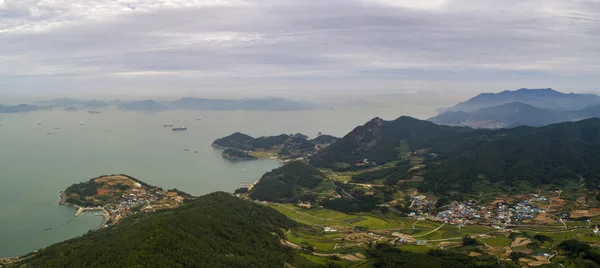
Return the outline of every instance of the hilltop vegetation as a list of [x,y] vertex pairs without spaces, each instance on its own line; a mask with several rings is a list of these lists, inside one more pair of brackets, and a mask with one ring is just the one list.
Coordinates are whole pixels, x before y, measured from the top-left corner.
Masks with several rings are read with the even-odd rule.
[[326,144],[330,144],[338,140],[339,140],[339,138],[331,135],[323,134],[311,140],[313,143],[321,145]]
[[307,201],[314,198],[315,193],[309,191],[326,179],[322,173],[317,169],[312,167],[301,161],[293,161],[279,168],[273,170],[264,174],[258,184],[253,187],[249,194],[250,197],[257,200],[280,202],[295,202],[299,200]]
[[311,155],[321,148],[336,140],[334,136],[322,135],[312,140],[308,140],[307,136],[300,133],[288,135],[289,134],[283,134],[275,136],[266,136],[255,138],[242,133],[236,132],[226,137],[220,138],[215,140],[212,145],[216,147],[239,150],[249,152],[256,152],[267,153],[271,156],[277,156],[289,159],[301,157],[305,157]]
[[600,119],[589,119],[584,121],[557,124],[539,128],[521,127],[512,129],[487,132],[478,132],[467,135],[462,141],[462,150],[458,153],[444,156],[439,159],[433,159],[429,162],[422,189],[436,192],[453,191],[468,192],[476,189],[479,184],[494,184],[499,183],[517,190],[527,190],[523,187],[533,187],[552,184],[562,186],[570,182],[583,182],[587,186],[595,190],[600,183],[600,135]]
[[280,147],[293,138],[287,134],[283,134],[276,136],[268,136],[264,137],[254,138],[248,135],[242,133],[236,132],[229,136],[215,140],[213,143],[213,146],[243,150],[253,151],[254,150],[271,150],[278,149],[275,147]]
[[124,220],[118,225],[90,233],[81,237],[56,244],[32,254],[16,265],[26,267],[212,267],[282,267],[293,260],[293,252],[288,248],[281,246],[279,241],[283,234],[282,229],[288,229],[298,225],[293,221],[272,209],[241,200],[225,193],[214,193],[199,198],[192,202],[172,210],[135,215]]
[[425,121],[404,116],[392,121],[385,121],[379,118],[375,118],[364,125],[356,128],[344,137],[315,154],[310,160],[313,165],[338,170],[360,169],[366,161],[378,165],[399,159],[411,152],[419,149],[436,148],[454,144],[465,134],[474,130],[465,128],[441,126]]
[[[539,128],[525,127],[495,130],[475,130],[467,128],[441,126],[428,122],[406,117],[401,117],[393,121],[384,121],[378,118],[372,120],[363,126],[358,127],[343,138],[318,152],[309,160],[314,166],[339,170],[358,170],[375,166],[380,166],[391,161],[407,160],[408,156],[418,154],[423,160],[423,168],[421,174],[425,181],[419,185],[419,190],[439,193],[455,191],[462,193],[474,191],[481,185],[505,186],[509,189],[521,189],[551,184],[564,185],[569,182],[583,181],[588,187],[595,189],[600,183],[600,135],[600,119],[591,119],[575,122],[557,124]],[[353,180],[362,182],[390,178],[389,174],[393,174],[391,183],[408,177],[408,166],[403,168],[386,168],[375,172],[354,176]]]
[[[116,202],[122,193],[133,188],[139,188],[145,191],[156,187],[147,184],[132,177],[122,174],[116,174],[112,175],[105,175],[83,182],[74,184],[68,187],[63,193],[64,196],[62,202],[87,207],[102,205],[111,202]],[[190,196],[185,193],[181,193],[188,197]]]

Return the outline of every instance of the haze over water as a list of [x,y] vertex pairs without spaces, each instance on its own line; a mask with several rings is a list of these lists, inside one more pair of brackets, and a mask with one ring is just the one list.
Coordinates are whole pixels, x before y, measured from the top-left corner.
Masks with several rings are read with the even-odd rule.
[[[75,208],[58,205],[59,192],[74,183],[85,181],[103,174],[123,173],[140,179],[150,184],[168,189],[176,188],[194,195],[201,195],[216,191],[231,192],[240,187],[240,181],[257,180],[267,171],[279,166],[279,162],[272,160],[233,162],[224,159],[220,156],[221,151],[210,146],[213,140],[237,131],[256,136],[301,132],[313,138],[320,132],[340,136],[344,135],[355,127],[377,116],[390,120],[404,114],[424,118],[432,114],[430,110],[425,114],[416,114],[414,109],[406,106],[369,109],[320,110],[291,112],[201,111],[179,111],[151,113],[104,111],[100,114],[89,114],[84,111],[68,112],[57,109],[45,112],[0,115],[0,195],[0,256],[18,256],[82,234],[97,227],[103,219],[90,213],[74,218]],[[173,132],[162,124],[188,127],[187,132]]]

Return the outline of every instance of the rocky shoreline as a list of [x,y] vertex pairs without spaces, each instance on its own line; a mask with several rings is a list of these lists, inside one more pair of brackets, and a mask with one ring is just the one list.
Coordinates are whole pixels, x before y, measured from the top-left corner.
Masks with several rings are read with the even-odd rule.
[[106,225],[110,220],[110,214],[103,207],[102,209],[96,208],[89,208],[83,207],[70,203],[66,201],[66,195],[64,191],[60,191],[60,196],[59,205],[67,206],[71,206],[77,209],[77,212],[73,215],[76,217],[80,215],[83,211],[88,210],[102,210],[102,214],[103,220],[101,224],[94,230],[96,230],[100,229],[106,226]]

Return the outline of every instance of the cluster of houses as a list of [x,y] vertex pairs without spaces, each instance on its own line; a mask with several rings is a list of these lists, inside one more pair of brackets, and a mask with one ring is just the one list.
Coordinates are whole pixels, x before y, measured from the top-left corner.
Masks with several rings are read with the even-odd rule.
[[482,218],[481,213],[482,211],[476,207],[474,203],[468,202],[460,202],[454,201],[449,205],[444,207],[444,209],[436,214],[437,219],[435,220],[443,221],[447,223],[456,224],[473,224]]
[[0,258],[0,268],[5,267],[5,265],[8,265],[13,263],[19,260],[19,258],[17,257],[8,257],[4,258]]
[[409,244],[418,243],[416,242],[421,240],[416,240],[416,239],[410,235],[402,233],[397,232],[393,232],[391,235],[396,238],[397,238],[395,242],[396,246],[398,244]]
[[545,211],[532,204],[529,200],[525,200],[518,203],[513,206],[509,206],[508,204],[504,203],[496,203],[494,211],[494,217],[491,224],[509,223],[513,224],[517,224],[521,223],[526,220],[533,220],[537,214],[545,212]]
[[490,207],[480,206],[472,202],[460,202],[454,201],[450,204],[441,208],[437,214],[430,215],[423,212],[431,209],[431,203],[424,195],[419,196],[412,196],[410,208],[417,212],[410,213],[409,216],[419,218],[426,218],[430,220],[460,225],[473,224],[489,224],[497,226],[508,223],[511,224],[519,224],[529,220],[533,220],[538,214],[546,212],[545,210],[537,206],[540,202],[548,202],[549,198],[537,195],[512,205],[502,202],[496,203]]
[[145,211],[152,211],[157,202],[162,200],[169,199],[175,200],[176,202],[181,203],[185,200],[183,197],[174,192],[168,192],[158,188],[147,190],[136,184],[136,188],[131,189],[122,193],[122,196],[118,203],[106,205],[105,208],[110,214],[111,221],[115,223],[126,216],[130,214],[132,210],[138,208]]
[[428,200],[426,196],[422,195],[419,195],[415,196],[411,196],[411,203],[410,208],[414,210],[415,211],[421,212],[425,211],[429,211],[432,205],[432,201]]

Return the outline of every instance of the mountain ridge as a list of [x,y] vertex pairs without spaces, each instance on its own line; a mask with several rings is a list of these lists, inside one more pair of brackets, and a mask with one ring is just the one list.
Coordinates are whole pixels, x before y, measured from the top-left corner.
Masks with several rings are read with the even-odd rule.
[[424,159],[424,182],[420,185],[422,191],[444,192],[452,189],[461,192],[479,182],[501,183],[507,189],[517,187],[520,181],[533,187],[545,184],[563,184],[567,182],[575,182],[584,177],[589,188],[600,183],[600,159],[600,138],[600,119],[594,118],[573,122],[565,122],[539,127],[524,126],[513,128],[493,130],[479,130],[470,128],[444,126],[408,117],[401,117],[392,121],[386,121],[376,118],[357,128],[341,139],[318,152],[309,159],[313,166],[341,171],[348,170],[358,170],[391,162],[406,159],[409,154],[420,154]]
[[451,111],[440,114],[426,120],[439,124],[453,126],[463,126],[477,128],[501,128],[514,127],[522,125],[533,126],[542,126],[571,120],[565,112],[541,108],[520,102],[512,102],[495,106],[482,108],[470,112],[462,111]]
[[497,93],[482,93],[466,101],[459,103],[452,107],[444,111],[471,111],[487,107],[499,105],[512,102],[520,102],[541,108],[551,109],[572,110],[582,109],[591,105],[600,104],[600,96],[592,94],[563,93],[550,88],[540,89],[532,89],[523,88],[516,90],[507,90]]

